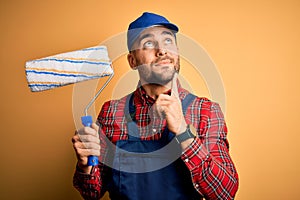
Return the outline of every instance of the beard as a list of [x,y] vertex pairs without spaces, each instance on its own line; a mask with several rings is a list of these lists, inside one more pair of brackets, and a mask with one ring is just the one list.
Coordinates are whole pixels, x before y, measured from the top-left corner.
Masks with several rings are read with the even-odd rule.
[[145,64],[142,64],[138,59],[137,61],[140,78],[147,82],[147,84],[164,85],[165,85],[171,81],[172,81],[174,76],[176,72],[179,72],[180,66],[180,59],[178,56],[177,62],[174,62],[174,59],[167,57],[167,59],[171,60],[172,64],[173,62],[175,67],[166,69],[164,72],[158,72],[151,70],[152,67],[156,67],[154,65],[160,61],[164,59],[166,59],[166,57],[162,59],[160,58],[158,59],[154,62],[149,65]]

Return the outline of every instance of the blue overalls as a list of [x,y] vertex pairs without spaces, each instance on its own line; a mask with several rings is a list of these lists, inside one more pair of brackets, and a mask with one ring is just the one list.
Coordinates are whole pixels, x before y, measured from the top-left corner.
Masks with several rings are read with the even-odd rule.
[[[186,200],[198,200],[203,198],[194,188],[191,178],[190,172],[180,157],[182,151],[180,146],[174,139],[173,141],[174,134],[169,131],[167,127],[164,130],[160,139],[158,140],[141,140],[139,136],[139,131],[135,121],[135,107],[133,101],[133,93],[127,98],[124,112],[127,119],[128,136],[128,140],[119,140],[116,145],[116,150],[113,162],[112,177],[112,182],[109,191],[111,200]],[[194,100],[195,96],[190,93],[182,102],[182,107],[184,115],[189,104]]]

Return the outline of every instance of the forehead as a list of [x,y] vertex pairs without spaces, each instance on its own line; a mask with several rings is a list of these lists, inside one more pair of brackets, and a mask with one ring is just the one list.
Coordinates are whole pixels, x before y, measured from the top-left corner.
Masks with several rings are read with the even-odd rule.
[[153,37],[157,36],[170,35],[174,37],[175,37],[174,33],[169,29],[163,26],[152,26],[154,27],[150,27],[146,29],[139,35],[138,40],[140,40],[146,37]]

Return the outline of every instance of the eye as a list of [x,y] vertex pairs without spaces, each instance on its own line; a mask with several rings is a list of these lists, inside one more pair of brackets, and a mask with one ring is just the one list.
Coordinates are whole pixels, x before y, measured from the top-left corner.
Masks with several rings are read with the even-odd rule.
[[143,46],[146,48],[154,48],[155,44],[154,46],[154,42],[150,41],[146,41],[148,42],[145,42]]
[[165,40],[165,44],[172,44],[173,42],[174,41],[170,38],[166,38]]

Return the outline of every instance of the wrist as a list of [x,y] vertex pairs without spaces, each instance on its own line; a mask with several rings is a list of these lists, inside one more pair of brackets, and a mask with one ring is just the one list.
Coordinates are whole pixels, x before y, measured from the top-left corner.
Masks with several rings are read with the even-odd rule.
[[76,170],[81,173],[90,174],[92,170],[92,166],[82,165],[78,163],[77,162]]
[[186,122],[184,121],[186,120],[183,120],[179,128],[178,129],[177,133],[176,131],[175,134],[176,136],[182,134],[183,133],[187,130],[187,126],[188,126]]
[[[188,125],[184,128],[186,129],[179,134],[176,134],[175,139],[179,144],[183,143],[184,141],[189,140],[191,141],[196,137],[196,135],[195,131],[192,131],[191,128],[194,129],[192,126],[193,125]],[[191,138],[192,140],[190,140]]]

